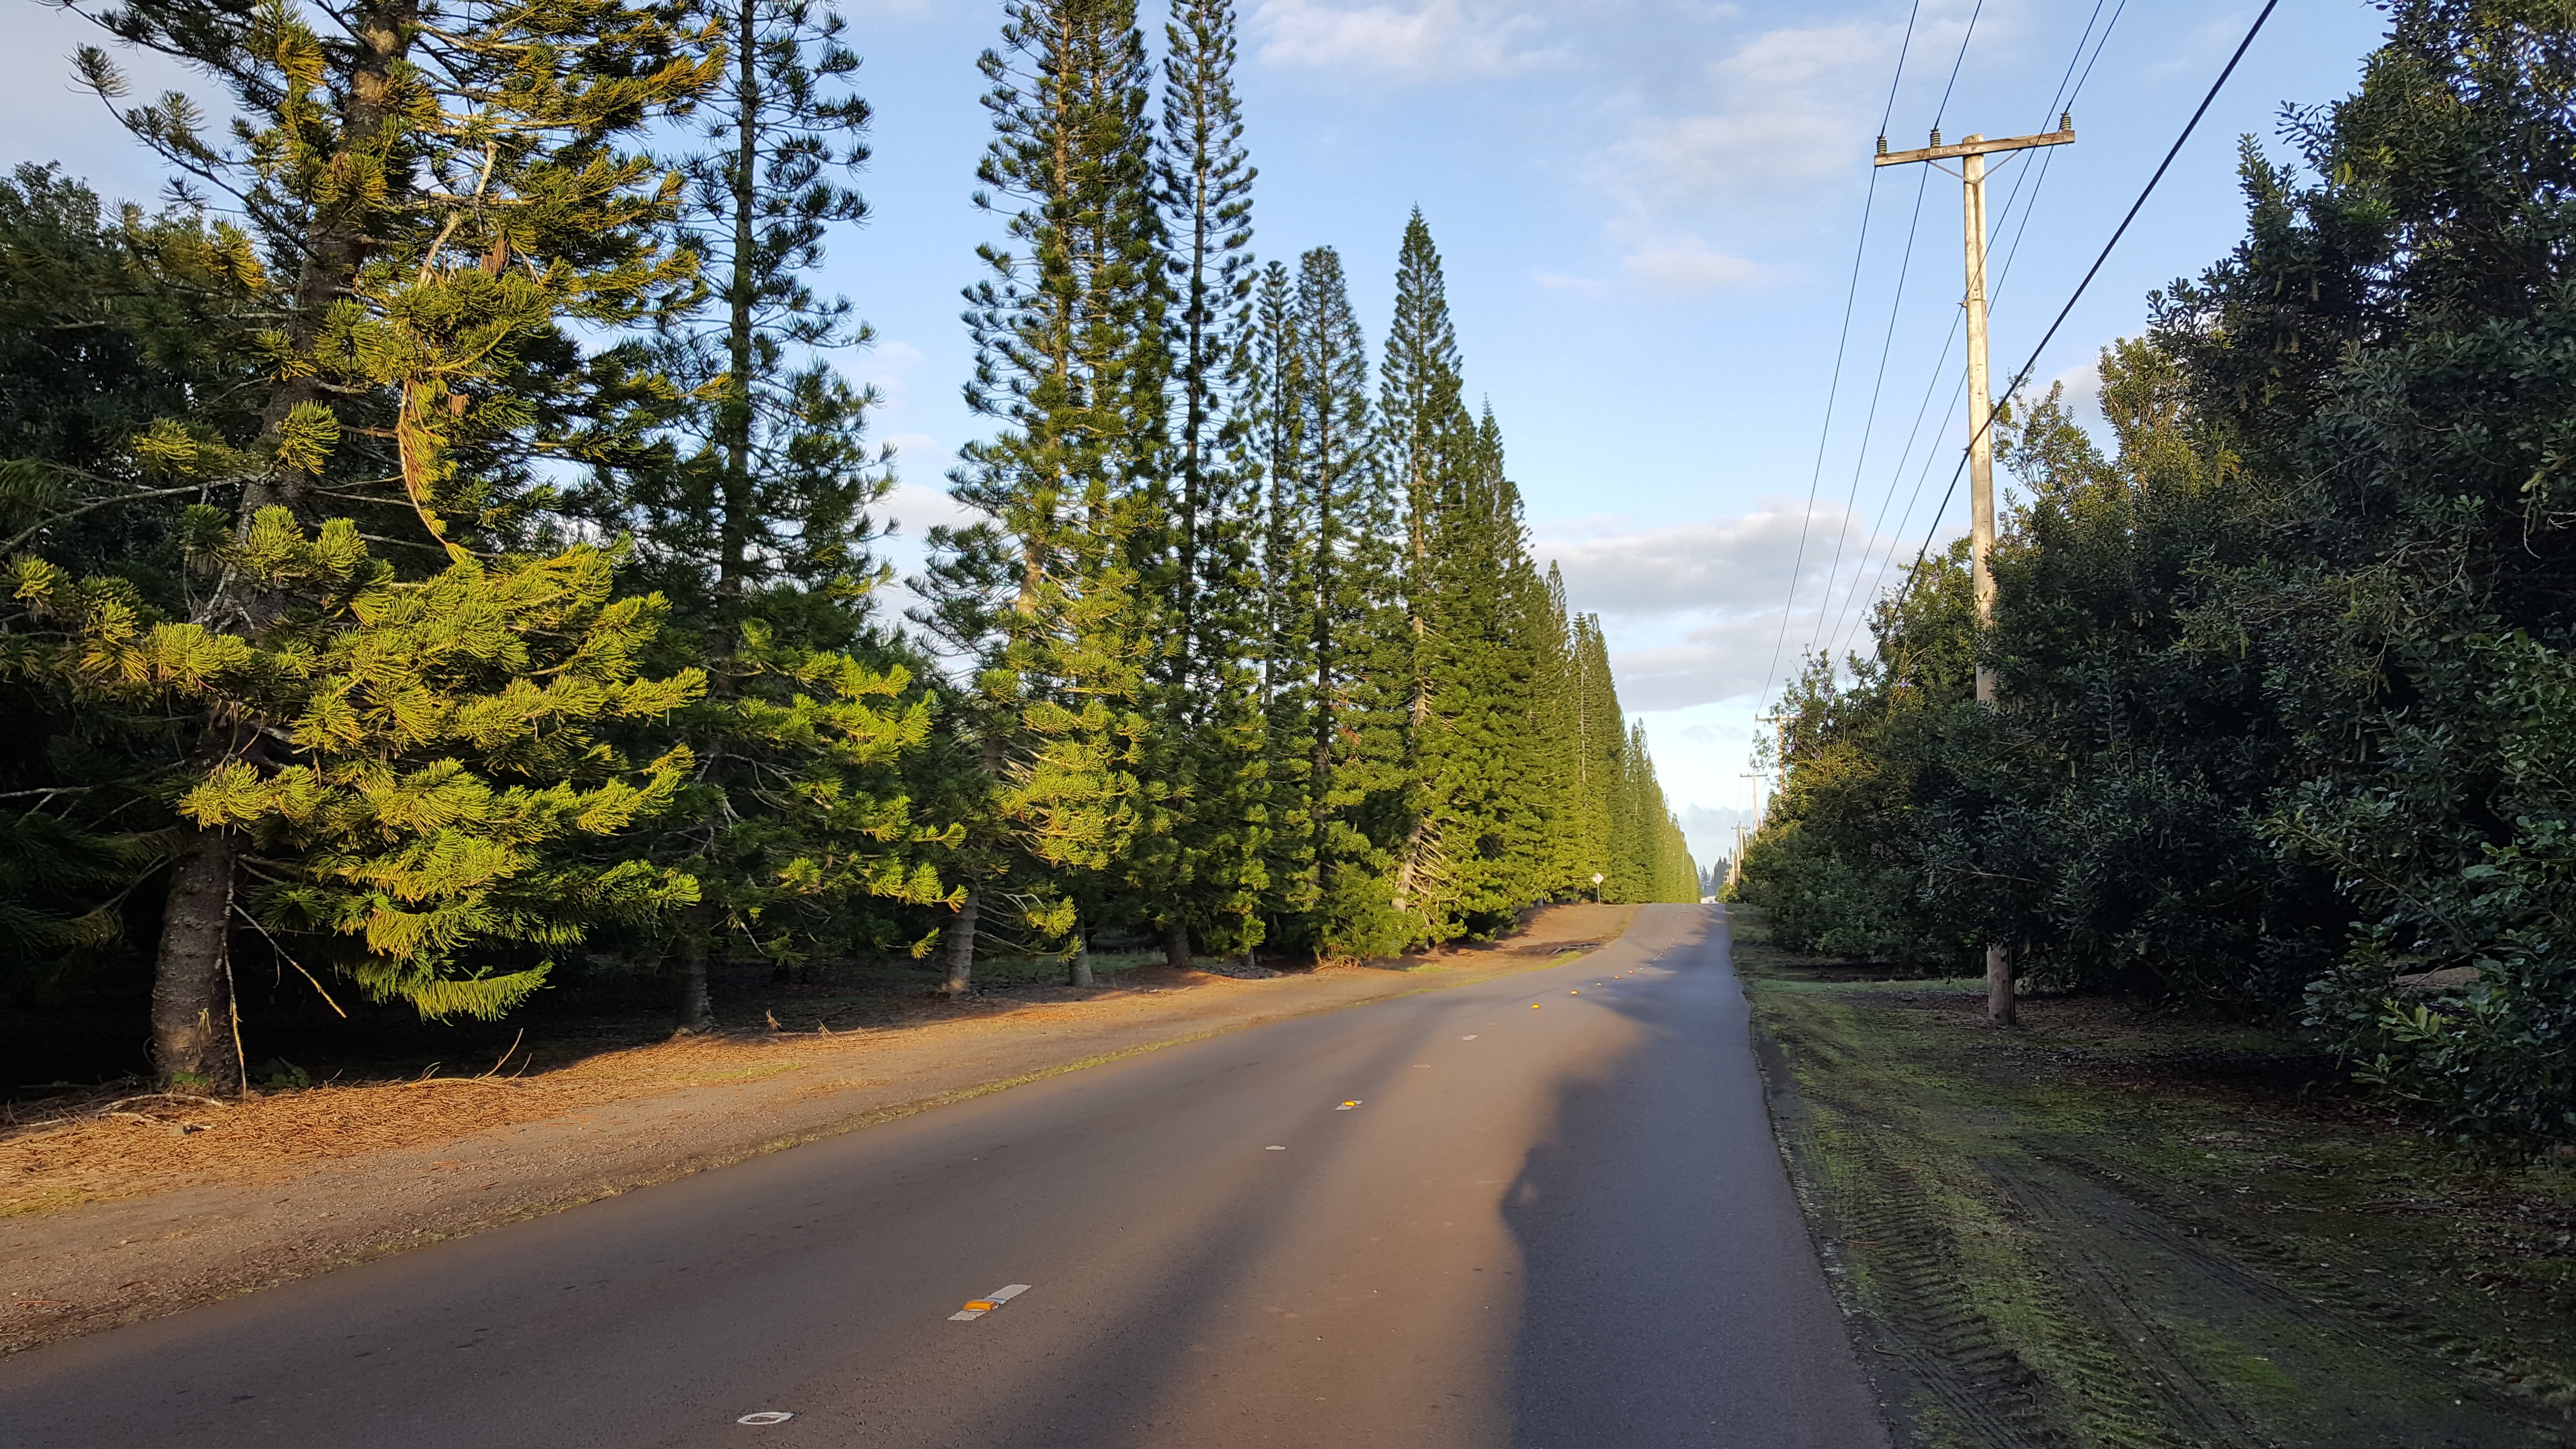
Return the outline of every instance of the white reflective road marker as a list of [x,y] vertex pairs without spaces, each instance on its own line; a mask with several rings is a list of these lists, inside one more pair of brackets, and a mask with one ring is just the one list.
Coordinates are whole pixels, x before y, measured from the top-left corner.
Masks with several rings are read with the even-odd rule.
[[1265,1150],[1273,1151],[1282,1151],[1287,1150],[1283,1145],[1270,1145]]
[[1474,1034],[1470,1034],[1461,1039],[1465,1041],[1472,1041],[1478,1039],[1478,1036]]
[[754,1426],[768,1426],[786,1422],[794,1417],[793,1412],[781,1411],[759,1411],[739,1417],[736,1422],[741,1425]]
[[1017,1296],[1029,1290],[1032,1285],[1022,1284],[1012,1284],[996,1290],[985,1298],[969,1301],[960,1311],[949,1316],[951,1321],[971,1321],[999,1308]]

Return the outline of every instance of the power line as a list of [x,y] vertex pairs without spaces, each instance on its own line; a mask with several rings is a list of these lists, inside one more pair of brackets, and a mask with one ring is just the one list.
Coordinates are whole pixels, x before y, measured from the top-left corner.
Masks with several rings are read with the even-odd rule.
[[[2081,281],[1998,403],[2007,403],[2028,378],[2040,358],[2172,164],[2280,1],[2267,0],[2233,54]],[[1927,555],[1932,532],[1937,530],[1939,516],[1957,487],[1956,473],[1935,512],[1933,529],[1928,532],[1898,597],[1900,601],[1909,593]]]
[[[1860,596],[1860,577],[1872,575],[1882,575],[1892,564],[1894,554],[1901,548],[1901,536],[1915,509],[1936,454],[1928,451],[1904,511],[1896,516],[1894,526],[1888,530],[1889,543],[1886,554],[1875,571],[1867,569],[1867,554],[1863,560],[1863,572],[1856,575],[1853,588],[1846,593],[1844,609],[1837,614],[1828,648],[1838,653],[1849,634],[1867,622],[1866,610],[1853,620],[1853,608]],[[1902,475],[1940,379],[1945,373],[1950,347],[1957,339],[1963,319],[1954,315],[1949,333],[1945,338],[1934,373],[1929,379],[1906,445],[1892,474],[1887,497],[1883,501],[1879,516],[1886,517],[1888,504],[1892,504],[1895,490],[1902,482]],[[2037,200],[2057,153],[2052,149],[2043,157],[2030,187],[2030,199],[2023,206],[2014,229],[2014,238],[1997,273],[1992,297],[1999,301],[2008,290],[2008,282],[2032,217],[2035,213]],[[2033,177],[2035,173],[2023,172],[2008,195],[2002,214],[2009,219],[2020,196],[2022,177]],[[1961,373],[1954,380],[1951,406],[1955,408],[1966,387],[1966,377]],[[2074,93],[2063,93],[2051,103],[2051,111],[2074,100]],[[1847,619],[1852,621],[1850,631],[1845,628]],[[2101,51],[2097,45],[2095,59]]]
[[1931,168],[1924,168],[1918,175],[1918,192],[1898,273],[1870,401],[1866,411],[1841,524],[1836,531],[1834,556],[1828,567],[1824,589],[1818,603],[1817,626],[1808,646],[1811,650],[1824,635],[1827,610],[1832,606],[1834,585],[1846,544],[1868,453],[1900,314]]
[[[1860,603],[1862,578],[1882,578],[1892,565],[1931,468],[1934,455],[1927,454],[1903,511],[1894,515],[1893,525],[1887,529],[1888,548],[1874,569],[1869,565],[1867,553],[1830,634],[1828,650],[1840,652],[1869,621],[1869,609],[1854,609]],[[2094,28],[2106,0],[2098,0],[2048,107],[2051,114],[2072,106],[2084,90],[2126,8],[2127,0],[2120,0],[2096,36]],[[2021,247],[2057,155],[2053,149],[2042,157],[2037,173],[2023,172],[2006,198],[2003,226],[2011,226],[2014,235],[1995,280],[1994,296],[1998,299],[2006,292]],[[1878,516],[1885,518],[1913,449],[1913,442],[1944,369],[1939,364],[1927,385],[1918,417],[1890,481],[1890,489]],[[1946,359],[1950,345],[1957,338],[1960,322],[1955,316],[1940,355]],[[1964,390],[1966,383],[1963,376],[1953,383],[1953,407]],[[1957,486],[1955,476],[1942,498],[1942,510]],[[2029,182],[2029,199],[2022,203],[2023,181]],[[1937,532],[1940,509],[1936,509],[1932,529]],[[2017,220],[2012,216],[2016,201],[2022,205]]]
[[[2125,10],[2127,0],[2119,0],[2107,24],[2100,23],[2105,0],[2097,0],[2046,110],[2049,116],[2071,107],[2082,91]],[[1841,650],[1848,635],[1866,623],[1868,612],[1862,609],[1848,632],[1845,626],[1861,596],[1861,579],[1882,576],[1890,565],[1926,480],[1933,459],[1928,454],[1904,509],[1888,532],[1888,552],[1874,570],[1867,566],[1870,550],[1865,548],[1862,565],[1825,641],[1828,657]],[[2001,213],[2009,219],[2022,196],[2024,182],[2029,181],[2029,200],[2023,204],[2011,244],[1996,278],[1995,295],[1999,298],[2004,291],[2056,154],[2052,147],[2042,158],[2038,172],[2019,172]],[[1937,361],[1905,446],[1890,477],[1890,486],[1877,517],[1886,518],[1931,400],[1946,367]],[[1962,322],[1956,315],[1938,357],[1945,360]],[[1954,387],[1954,395],[1966,387],[1963,377]]]
[[[1874,433],[1875,417],[1880,400],[1910,271],[1910,260],[1919,227],[1922,206],[1928,185],[1929,169],[1918,178],[1918,193],[1890,307],[1888,327],[1882,342],[1882,353],[1856,454],[1851,487],[1848,491],[1842,527],[1837,530],[1834,557],[1828,568],[1823,594],[1819,601],[1815,633],[1811,634],[1808,648],[1812,650],[1821,644],[1825,647],[1829,659],[1835,643],[1843,633],[1843,624],[1858,593],[1860,579],[1868,575],[1866,563],[1871,547],[1865,540],[1863,559],[1864,569],[1856,573],[1853,588],[1845,593],[1842,609],[1836,611],[1830,630],[1826,623],[1826,612],[1833,607],[1834,586],[1839,576],[1840,560],[1847,544],[1850,520],[1855,514],[1857,497]],[[2062,103],[2072,103],[2066,86],[2083,57],[2086,43],[2091,38],[2105,0],[2097,0],[2072,54],[2069,64],[2058,85],[2058,91],[2050,103],[2050,112],[2055,113]],[[1982,0],[1978,0],[1964,33],[1962,43],[1931,125],[1936,135],[1964,63],[1964,57],[1982,11]],[[1927,384],[1924,402],[1909,433],[1907,444],[1891,477],[1888,499],[1883,502],[1881,513],[1883,517],[1886,502],[1892,502],[1894,489],[1901,480],[1905,459],[1911,456],[1914,437],[1919,433],[1923,412],[1937,383],[1937,371],[1934,380]],[[2009,215],[2021,190],[2021,179],[2017,175],[2012,192],[2008,193],[2004,214]],[[1885,134],[1887,121],[1892,118],[1892,105],[1882,119],[1881,136]],[[1941,356],[1946,357],[1949,343],[1945,340]],[[2026,231],[2028,213],[2025,209],[2022,225]],[[2044,162],[2040,175],[2044,179],[2046,173]],[[2011,258],[2008,254],[2006,268],[2008,274]],[[2019,248],[2017,236],[2014,252]],[[1953,331],[1955,335],[1957,324],[1954,320]],[[2033,197],[2035,204],[2036,190],[2034,186]],[[2121,0],[2123,9],[2127,0]],[[1776,649],[1774,667],[1776,671]]]
[[[1788,584],[1789,593],[1763,691],[1764,699],[1777,679],[1778,663],[1794,608],[1795,595],[1832,426],[1832,422],[1866,250],[1870,220],[1873,212],[1877,176],[1874,170],[1867,191],[1838,343],[1810,488]],[[1921,0],[1914,0],[1883,113],[1882,130],[1892,113],[1920,10]]]

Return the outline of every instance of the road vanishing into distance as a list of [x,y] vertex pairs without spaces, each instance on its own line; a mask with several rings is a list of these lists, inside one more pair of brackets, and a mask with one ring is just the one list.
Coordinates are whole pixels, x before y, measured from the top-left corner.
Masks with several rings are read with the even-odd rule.
[[[1285,1445],[1380,1449],[1732,1446],[1861,1449],[1887,1442],[1788,1188],[1769,1125],[1721,910],[1649,905],[1623,939],[1568,965],[1242,1030],[1049,1079],[520,1224],[0,1360],[0,1444],[16,1449],[439,1446],[903,1446],[907,1449]],[[1000,1307],[960,1319],[965,1304],[1018,1285]]]

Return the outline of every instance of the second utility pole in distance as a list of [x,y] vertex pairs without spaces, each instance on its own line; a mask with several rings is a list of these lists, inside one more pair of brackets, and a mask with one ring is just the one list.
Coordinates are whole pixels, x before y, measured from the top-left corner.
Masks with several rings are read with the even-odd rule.
[[[1976,623],[1980,636],[1992,626],[1996,589],[1990,563],[1996,532],[1986,287],[1986,156],[2070,143],[2075,139],[2070,113],[2062,113],[2057,132],[1993,140],[1972,133],[1960,143],[1944,145],[1936,128],[1927,148],[1890,153],[1884,136],[1879,137],[1876,167],[1959,159],[1964,191],[1969,452],[1972,518],[1972,588]],[[1991,942],[1986,950],[1990,1021],[1997,1026],[2012,1026],[2018,1017],[2008,947]],[[1997,691],[1993,667],[1980,659],[1976,671],[1976,699],[1991,704]]]

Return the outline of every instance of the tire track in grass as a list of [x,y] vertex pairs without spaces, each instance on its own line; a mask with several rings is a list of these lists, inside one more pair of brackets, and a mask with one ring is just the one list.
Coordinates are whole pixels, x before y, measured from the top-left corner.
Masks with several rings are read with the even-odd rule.
[[[1757,990],[1757,1023],[1782,1149],[1862,1354],[1892,1411],[1900,1442],[1937,1446],[2247,1446],[2534,1446],[2564,1442],[2533,1418],[2547,1373],[2442,1330],[2440,1312],[2420,1313],[2325,1266],[2332,1252],[2300,1235],[2298,1219],[2273,1232],[2245,1219],[2273,1195],[2233,1177],[2158,1166],[2155,1148],[2202,1122],[2210,1108],[2022,1077],[2009,1055],[1892,995],[1812,989]],[[2501,1380],[2508,1371],[2528,1378],[2520,1397]]]

